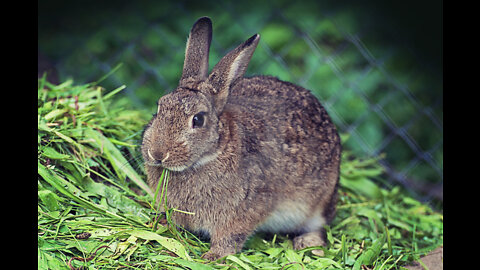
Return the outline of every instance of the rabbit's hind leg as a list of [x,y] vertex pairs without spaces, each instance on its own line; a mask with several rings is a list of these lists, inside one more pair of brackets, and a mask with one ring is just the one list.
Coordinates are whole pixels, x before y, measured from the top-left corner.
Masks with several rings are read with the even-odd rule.
[[[320,215],[315,215],[308,220],[303,227],[302,231],[303,233],[297,236],[293,240],[293,245],[294,249],[299,250],[309,247],[322,246],[326,246],[325,238],[325,234],[323,226],[325,223],[325,219]],[[323,256],[324,254],[323,250],[320,249],[312,250],[313,255]]]
[[[310,232],[302,234],[298,236],[293,239],[293,243],[294,249],[299,250],[309,247],[320,246],[326,246],[324,239],[323,241],[322,232],[320,231],[313,231],[315,232]],[[320,249],[311,250],[313,254],[319,256],[324,256],[324,251]]]

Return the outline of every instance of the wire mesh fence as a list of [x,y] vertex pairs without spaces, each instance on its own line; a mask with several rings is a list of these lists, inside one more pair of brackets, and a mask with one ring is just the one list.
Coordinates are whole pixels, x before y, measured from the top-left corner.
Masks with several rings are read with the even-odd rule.
[[[376,35],[367,24],[360,23],[348,12],[323,10],[314,2],[304,5],[280,1],[274,5],[257,5],[253,8],[235,2],[207,3],[174,1],[151,4],[104,3],[100,6],[93,2],[74,7],[54,2],[39,3],[39,52],[49,58],[62,80],[73,78],[77,83],[95,81],[122,62],[123,66],[102,83],[108,90],[126,84],[124,93],[136,107],[153,112],[158,97],[176,87],[182,68],[186,38],[193,22],[200,16],[210,16],[213,21],[213,37],[210,55],[210,68],[228,51],[255,33],[261,34],[261,40],[247,71],[247,75],[264,74],[273,75],[312,90],[326,108],[341,133],[346,135],[345,149],[361,156],[386,156],[381,161],[390,182],[402,185],[424,201],[443,200],[443,98],[442,74],[428,68],[432,64],[423,60],[406,46],[386,44],[371,37]],[[57,14],[70,8],[76,11],[63,17]],[[51,10],[53,4],[58,12]]]

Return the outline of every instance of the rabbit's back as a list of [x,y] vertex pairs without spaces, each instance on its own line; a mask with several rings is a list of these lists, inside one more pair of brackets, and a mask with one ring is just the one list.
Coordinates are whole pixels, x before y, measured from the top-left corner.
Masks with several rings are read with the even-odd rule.
[[[268,76],[258,76],[247,78],[243,78],[232,85],[227,105],[234,107],[241,113],[245,114],[245,117],[239,117],[239,121],[244,121],[246,150],[251,151],[259,150],[261,146],[276,150],[277,153],[265,153],[270,156],[264,159],[274,159],[286,166],[296,164],[295,169],[296,173],[309,173],[327,166],[331,163],[338,166],[340,154],[340,139],[335,127],[325,109],[310,91],[291,83],[282,81],[274,77]],[[279,156],[288,157],[284,159]]]

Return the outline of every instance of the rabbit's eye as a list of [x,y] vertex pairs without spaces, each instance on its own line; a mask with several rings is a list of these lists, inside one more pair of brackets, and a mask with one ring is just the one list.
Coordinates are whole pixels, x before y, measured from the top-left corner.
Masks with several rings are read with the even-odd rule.
[[192,127],[194,128],[198,128],[203,126],[205,121],[205,116],[203,116],[207,113],[203,112],[202,112],[195,114],[192,120]]

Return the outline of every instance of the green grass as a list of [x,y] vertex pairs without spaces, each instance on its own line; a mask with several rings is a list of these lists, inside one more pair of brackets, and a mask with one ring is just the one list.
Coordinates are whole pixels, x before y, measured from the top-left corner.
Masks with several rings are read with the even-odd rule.
[[114,95],[123,90],[123,86],[108,92],[96,83],[76,85],[70,80],[58,85],[52,85],[43,78],[38,82],[38,261],[39,269],[64,269],[84,267],[90,269],[298,269],[400,269],[404,265],[443,244],[443,216],[433,211],[427,206],[409,197],[398,186],[387,189],[380,188],[376,183],[382,182],[382,170],[376,159],[359,159],[345,151],[342,165],[341,184],[337,216],[327,231],[329,246],[324,249],[326,257],[317,257],[308,250],[293,251],[291,239],[285,235],[256,235],[250,238],[242,252],[215,262],[208,262],[200,258],[209,248],[209,242],[203,242],[191,233],[177,229],[171,223],[162,225],[158,220],[158,213],[153,205],[154,197],[163,198],[162,190],[151,191],[145,183],[139,148],[141,131],[151,116],[147,113],[132,109],[128,99]]

